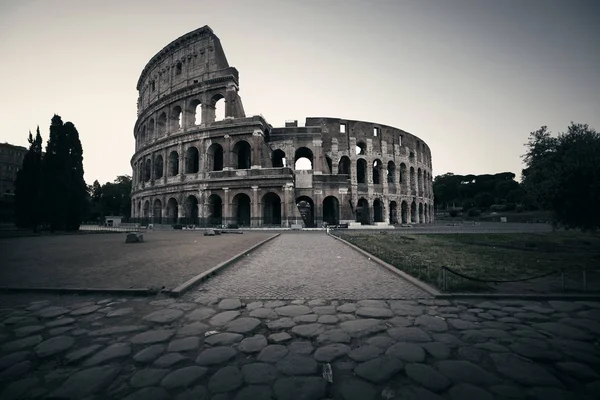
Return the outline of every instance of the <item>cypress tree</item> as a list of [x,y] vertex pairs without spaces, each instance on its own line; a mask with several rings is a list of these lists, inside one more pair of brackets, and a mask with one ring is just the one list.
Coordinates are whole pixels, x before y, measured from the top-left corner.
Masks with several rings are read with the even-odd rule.
[[78,230],[86,212],[86,204],[87,186],[84,179],[83,158],[83,152],[78,132],[73,123],[67,121],[63,126],[63,130],[65,135],[68,148],[69,182],[67,203],[68,201],[68,206],[65,226],[67,230]]
[[44,178],[43,191],[45,220],[50,226],[51,231],[62,230],[66,228],[70,195],[70,177],[71,179],[70,167],[69,146],[63,123],[61,117],[55,114],[51,120],[50,133],[46,148],[46,153],[43,160],[43,174]]
[[41,195],[40,190],[42,174],[42,140],[38,125],[35,140],[30,131],[28,141],[30,145],[29,150],[25,155],[22,168],[18,171],[15,186],[15,201],[16,223],[19,228],[29,228],[36,231],[40,222],[41,214]]

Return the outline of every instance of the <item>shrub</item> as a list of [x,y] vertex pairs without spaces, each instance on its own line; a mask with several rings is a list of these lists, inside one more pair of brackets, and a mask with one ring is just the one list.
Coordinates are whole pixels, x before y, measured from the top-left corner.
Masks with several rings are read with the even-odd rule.
[[481,211],[479,209],[471,208],[473,209],[469,209],[468,214],[469,217],[477,217],[481,215]]
[[454,209],[450,210],[449,213],[450,217],[454,217],[453,218],[458,216],[458,210]]
[[175,224],[172,226],[173,228],[174,229],[182,230],[183,226],[182,224]]

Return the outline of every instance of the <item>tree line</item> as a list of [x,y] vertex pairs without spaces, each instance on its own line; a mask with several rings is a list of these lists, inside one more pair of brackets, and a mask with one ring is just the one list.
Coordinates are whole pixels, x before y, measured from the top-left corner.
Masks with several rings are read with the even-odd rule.
[[86,211],[86,186],[84,178],[83,159],[83,151],[77,130],[72,122],[63,123],[61,117],[55,114],[51,120],[50,130],[45,152],[42,151],[42,138],[38,127],[34,138],[30,131],[28,141],[30,145],[24,159],[22,168],[18,171],[15,186],[15,208],[16,226],[23,228],[29,228],[35,231],[41,227],[48,227],[51,231],[62,230],[69,231],[78,230]]
[[436,209],[449,210],[462,209],[463,211],[476,210],[496,210],[500,211],[518,209],[551,211],[553,215],[553,225],[594,231],[600,229],[600,134],[588,125],[571,122],[566,131],[553,136],[546,126],[530,133],[526,145],[527,151],[523,156],[525,167],[522,171],[521,183],[515,181],[515,173],[507,172],[490,175],[457,175],[449,173],[435,177],[433,187]]

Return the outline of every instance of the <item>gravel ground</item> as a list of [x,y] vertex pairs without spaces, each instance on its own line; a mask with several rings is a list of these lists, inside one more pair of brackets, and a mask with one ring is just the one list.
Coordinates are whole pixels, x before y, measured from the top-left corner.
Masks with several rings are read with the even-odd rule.
[[97,234],[0,239],[0,286],[9,287],[53,287],[130,288],[165,287],[170,289],[226,260],[273,235],[274,233],[250,232],[209,237],[203,236],[203,231],[174,231],[160,232],[145,232],[143,243],[125,244],[125,234]]

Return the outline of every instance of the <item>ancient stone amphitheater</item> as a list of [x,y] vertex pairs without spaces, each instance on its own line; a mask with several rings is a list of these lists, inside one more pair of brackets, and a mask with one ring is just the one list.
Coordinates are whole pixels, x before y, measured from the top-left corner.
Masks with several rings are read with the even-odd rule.
[[[337,224],[381,226],[403,223],[427,223],[433,220],[432,166],[430,149],[423,140],[402,130],[376,123],[336,118],[308,117],[303,128],[295,120],[275,129],[260,115],[246,117],[240,96],[238,71],[229,65],[219,39],[207,25],[180,37],[166,46],[147,63],[138,81],[138,116],[134,129],[136,149],[131,161],[133,170],[132,217],[148,223],[163,224],[193,224],[197,226],[236,225],[242,227],[318,227]],[[216,111],[224,102],[224,114],[220,120]]]

